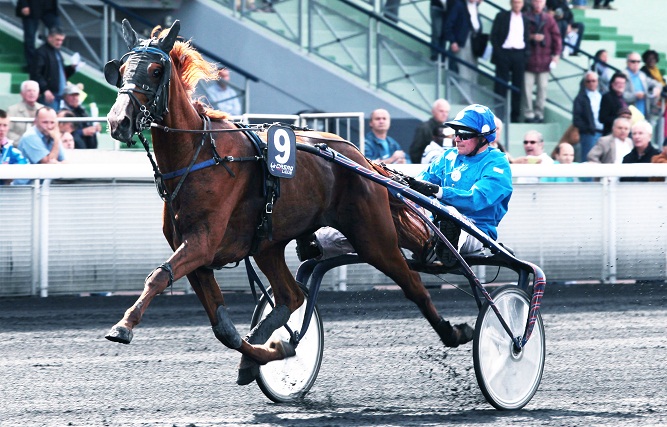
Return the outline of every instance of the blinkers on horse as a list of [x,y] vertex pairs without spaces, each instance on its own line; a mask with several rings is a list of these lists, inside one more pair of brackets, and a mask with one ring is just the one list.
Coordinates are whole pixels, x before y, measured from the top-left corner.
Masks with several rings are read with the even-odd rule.
[[[180,22],[176,20],[165,37],[158,39],[141,39],[126,20],[123,23],[123,36],[130,52],[126,53],[120,60],[116,59],[109,61],[104,68],[104,75],[107,82],[119,88],[119,93],[128,95],[141,113],[136,118],[136,133],[148,128],[153,121],[161,120],[168,111],[168,103],[169,87],[172,69],[172,63],[169,55],[180,30]],[[142,103],[134,93],[143,94],[147,99],[146,103]],[[125,69],[122,75],[120,70],[124,65]]]

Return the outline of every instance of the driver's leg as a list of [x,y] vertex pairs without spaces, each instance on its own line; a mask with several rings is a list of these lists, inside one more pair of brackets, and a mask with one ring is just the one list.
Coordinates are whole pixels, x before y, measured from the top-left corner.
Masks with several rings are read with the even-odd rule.
[[[456,250],[461,254],[467,254],[481,250],[483,246],[481,242],[460,228],[457,224],[449,220],[445,219],[439,222],[439,229]],[[447,268],[455,266],[458,261],[454,253],[452,253],[444,242],[437,240],[435,247],[435,252],[438,259]]]

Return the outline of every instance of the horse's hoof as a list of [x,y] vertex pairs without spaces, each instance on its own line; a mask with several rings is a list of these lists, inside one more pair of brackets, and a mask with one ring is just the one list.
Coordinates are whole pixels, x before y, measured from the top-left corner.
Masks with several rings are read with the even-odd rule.
[[473,339],[474,329],[466,323],[464,323],[453,326],[442,318],[434,327],[441,338],[446,347],[455,348],[462,344],[469,342]]
[[287,341],[274,341],[270,344],[270,348],[276,349],[281,356],[281,359],[285,359],[296,355],[296,349],[292,344]]
[[455,325],[455,329],[458,329],[459,333],[459,344],[464,344],[469,342],[473,340],[474,334],[474,330],[471,326],[466,323]]
[[243,367],[239,366],[237,381],[237,385],[247,385],[251,383],[256,380],[259,375],[259,366],[256,362],[252,362]]
[[128,344],[132,341],[133,337],[133,332],[129,329],[125,327],[116,325],[117,326],[112,327],[109,333],[104,337],[111,341],[120,343],[124,344]]

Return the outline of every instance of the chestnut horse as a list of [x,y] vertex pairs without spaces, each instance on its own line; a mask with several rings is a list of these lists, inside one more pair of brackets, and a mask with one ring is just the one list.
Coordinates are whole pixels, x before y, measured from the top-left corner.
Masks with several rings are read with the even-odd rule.
[[[198,80],[216,78],[215,65],[208,62],[187,42],[177,38],[181,23],[177,21],[168,29],[155,28],[150,39],[141,39],[125,19],[123,23],[123,35],[130,51],[121,60],[110,61],[105,68],[105,78],[119,87],[118,96],[108,116],[111,133],[115,139],[129,143],[135,135],[150,127],[156,164],[165,176],[162,193],[166,195],[163,232],[174,252],[170,258],[147,277],[142,294],[106,337],[110,340],[127,344],[131,341],[133,328],[138,324],[151,301],[174,281],[186,276],[207,313],[215,335],[223,344],[243,354],[238,383],[245,384],[255,379],[257,365],[292,356],[295,350],[288,342],[266,343],[273,331],[286,323],[291,313],[304,302],[304,296],[285,262],[284,251],[291,240],[309,235],[322,226],[331,226],[341,231],[349,240],[363,260],[387,275],[400,286],[406,297],[415,303],[446,345],[455,347],[472,339],[472,329],[466,324],[452,326],[439,315],[417,272],[411,271],[398,245],[419,252],[429,237],[425,227],[402,203],[390,198],[386,188],[320,157],[301,151],[297,152],[295,177],[280,181],[280,194],[272,209],[272,235],[252,248],[257,226],[267,203],[263,190],[265,164],[258,160],[259,154],[247,133],[231,131],[238,128],[225,113],[212,110],[191,97]],[[251,254],[268,279],[274,293],[276,308],[243,340],[230,319],[212,270],[243,259]],[[354,145],[333,134],[306,131],[297,133],[297,140],[306,144],[324,143],[367,168],[373,167]],[[221,160],[208,167],[199,167],[212,159]]]

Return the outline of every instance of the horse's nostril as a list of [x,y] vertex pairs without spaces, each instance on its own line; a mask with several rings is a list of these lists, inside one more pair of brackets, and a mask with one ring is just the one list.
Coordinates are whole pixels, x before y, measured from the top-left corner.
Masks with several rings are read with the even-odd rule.
[[126,116],[121,121],[119,127],[119,129],[130,129],[131,127],[131,122],[130,118]]

